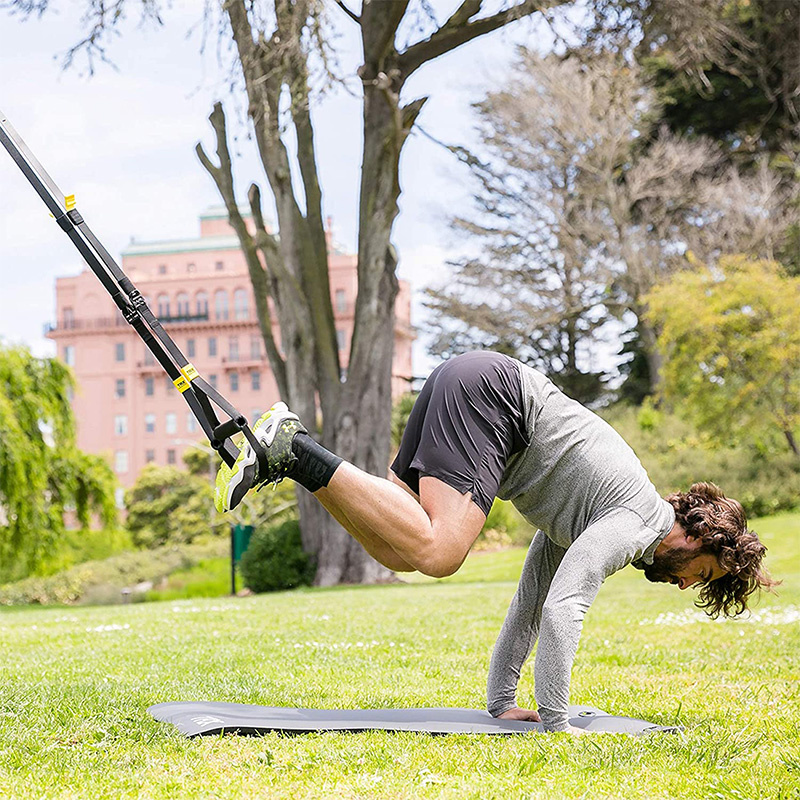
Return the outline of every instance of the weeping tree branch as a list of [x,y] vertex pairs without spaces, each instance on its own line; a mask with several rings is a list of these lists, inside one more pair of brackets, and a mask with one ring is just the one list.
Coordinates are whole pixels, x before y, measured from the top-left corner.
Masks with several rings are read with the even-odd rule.
[[[196,152],[202,164],[214,181],[225,203],[231,225],[237,233],[246,261],[253,286],[258,320],[262,336],[278,387],[280,393],[285,397],[286,389],[286,365],[277,348],[273,334],[271,316],[268,302],[269,290],[266,271],[259,258],[256,243],[249,231],[236,203],[231,160],[227,140],[225,117],[221,103],[216,103],[209,119],[215,132],[217,144],[216,150],[220,166],[215,166],[208,157],[200,143],[196,144]],[[275,247],[275,254],[279,255]]]

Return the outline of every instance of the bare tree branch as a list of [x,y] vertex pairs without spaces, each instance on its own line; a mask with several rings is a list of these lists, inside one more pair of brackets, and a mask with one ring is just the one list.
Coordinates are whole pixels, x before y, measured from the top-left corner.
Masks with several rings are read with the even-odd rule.
[[364,50],[365,70],[361,77],[367,79],[374,78],[378,70],[378,65],[382,65],[388,60],[392,60],[389,56],[395,54],[395,38],[398,28],[404,17],[409,4],[409,0],[391,0],[391,2],[373,2],[365,3],[361,15],[362,38]]
[[[196,144],[196,152],[202,164],[211,176],[224,200],[231,225],[237,233],[246,261],[253,286],[258,322],[279,391],[283,397],[286,393],[286,365],[277,348],[272,331],[272,324],[268,301],[269,291],[266,271],[259,258],[255,242],[247,227],[236,202],[231,160],[227,140],[225,117],[221,103],[216,103],[209,119],[215,132],[217,145],[216,150],[220,166],[215,166],[208,157],[200,143]],[[276,247],[276,257],[280,257]]]
[[464,0],[454,14],[435,32],[426,40],[413,45],[399,55],[399,66],[405,79],[422,65],[480,36],[498,29],[513,21],[551,7],[558,0],[523,0],[509,8],[487,17],[469,21],[481,8],[483,0]]
[[361,23],[361,18],[350,9],[346,6],[343,0],[335,0],[336,4],[354,21],[360,25]]

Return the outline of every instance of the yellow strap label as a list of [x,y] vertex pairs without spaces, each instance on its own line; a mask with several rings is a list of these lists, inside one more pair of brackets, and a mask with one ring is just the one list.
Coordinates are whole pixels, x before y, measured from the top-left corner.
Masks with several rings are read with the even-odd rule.
[[181,370],[184,377],[190,382],[200,376],[193,364],[187,363]]
[[65,208],[67,212],[75,208],[76,202],[75,196],[76,195],[72,194],[65,197]]
[[173,381],[173,382],[177,389],[182,393],[186,392],[190,387],[190,382],[182,375]]

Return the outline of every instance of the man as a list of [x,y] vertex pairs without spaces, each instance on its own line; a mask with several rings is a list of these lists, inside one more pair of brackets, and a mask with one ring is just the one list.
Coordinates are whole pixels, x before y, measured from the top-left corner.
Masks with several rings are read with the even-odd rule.
[[[761,564],[766,548],[748,528],[742,507],[710,484],[696,484],[687,492],[660,498],[632,450],[606,422],[559,391],[544,375],[502,354],[475,351],[452,359],[435,368],[415,403],[388,480],[369,475],[317,444],[283,403],[276,404],[254,427],[267,452],[268,474],[258,475],[255,453],[246,445],[233,468],[221,467],[217,483],[217,506],[220,512],[234,507],[252,486],[289,477],[304,485],[371,555],[393,571],[418,571],[441,578],[458,570],[483,525],[495,496],[511,501],[537,529],[514,598],[494,650],[488,682],[488,709],[494,716],[542,721],[547,731],[577,731],[568,724],[569,679],[584,616],[605,578],[630,563],[643,570],[648,580],[672,583],[682,589],[700,585],[700,604],[712,615],[742,613],[752,592],[775,585]],[[539,642],[535,663],[535,692],[539,712],[518,708],[515,697],[520,671],[538,636]]]

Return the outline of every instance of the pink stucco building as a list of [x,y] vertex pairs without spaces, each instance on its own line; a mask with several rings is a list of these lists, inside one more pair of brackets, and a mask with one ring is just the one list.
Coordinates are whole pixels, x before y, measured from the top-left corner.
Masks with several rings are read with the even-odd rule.
[[[47,333],[57,344],[58,356],[73,368],[78,386],[72,402],[78,425],[78,444],[85,451],[108,454],[122,486],[130,486],[145,463],[182,465],[182,451],[205,438],[184,400],[132,328],[127,325],[95,275],[88,268],[76,276],[59,278],[56,283],[56,322]],[[186,356],[241,412],[255,419],[279,397],[260,334],[246,263],[224,209],[211,209],[200,217],[200,237],[192,239],[156,242],[133,242],[122,252],[122,266]],[[353,325],[353,314],[357,288],[356,257],[330,246],[330,282],[337,333],[343,366],[347,364]],[[412,374],[411,347],[414,336],[410,323],[410,288],[402,280],[396,306],[397,317],[393,377],[394,396],[408,390]],[[280,336],[276,326],[274,334],[279,344]]]

